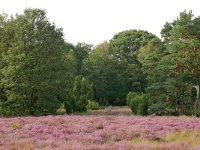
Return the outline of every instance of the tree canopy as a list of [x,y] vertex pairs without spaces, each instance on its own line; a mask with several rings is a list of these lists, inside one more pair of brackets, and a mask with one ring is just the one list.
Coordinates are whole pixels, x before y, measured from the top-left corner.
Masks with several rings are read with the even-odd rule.
[[128,104],[135,113],[145,115],[155,113],[168,115],[172,114],[177,115],[200,115],[199,86],[200,79],[199,75],[200,55],[200,17],[194,17],[192,11],[183,11],[179,15],[173,22],[166,22],[161,31],[161,39],[153,34],[143,30],[125,30],[114,35],[113,38],[96,46],[86,43],[78,43],[75,45],[69,43],[65,40],[62,28],[57,28],[55,24],[50,22],[47,17],[45,10],[39,9],[25,9],[23,13],[10,16],[4,13],[0,15],[0,115],[6,116],[31,115],[40,115],[55,114],[63,104],[67,113],[87,111],[87,106],[88,102],[95,104],[108,105],[124,105]]
[[65,64],[65,60],[62,55],[65,51],[65,43],[63,37],[62,29],[56,28],[54,24],[50,23],[47,18],[44,10],[36,9],[26,9],[23,14],[16,14],[16,17],[7,18],[2,25],[1,34],[2,35],[0,48],[1,56],[0,64],[1,68],[1,77],[0,81],[3,97],[0,102],[1,111],[7,115],[32,115],[54,113],[59,107],[58,96],[65,93],[67,83],[65,74],[67,69]]

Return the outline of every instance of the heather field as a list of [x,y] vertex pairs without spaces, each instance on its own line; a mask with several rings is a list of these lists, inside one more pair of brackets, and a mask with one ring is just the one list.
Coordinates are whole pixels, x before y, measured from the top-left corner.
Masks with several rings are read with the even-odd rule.
[[86,150],[84,149],[93,150],[130,150],[134,149],[149,150],[159,150],[163,149],[170,150],[179,150],[200,149],[200,119],[195,117],[161,117],[155,116],[143,117],[130,115],[128,110],[124,108],[118,108],[114,109],[110,108],[110,109],[88,112],[89,115],[66,115],[54,116],[32,117],[1,118],[0,119],[0,150],[28,150],[32,149],[57,150]]

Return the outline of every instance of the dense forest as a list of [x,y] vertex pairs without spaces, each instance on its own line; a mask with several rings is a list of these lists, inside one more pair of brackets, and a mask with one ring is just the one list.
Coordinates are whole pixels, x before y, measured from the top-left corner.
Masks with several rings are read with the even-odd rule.
[[63,105],[67,113],[82,112],[88,109],[111,105],[118,106],[128,105],[135,114],[142,115],[154,114],[159,115],[200,115],[199,86],[200,79],[199,74],[200,56],[200,17],[194,17],[192,12],[183,11],[179,15],[173,22],[166,22],[161,31],[161,39],[155,35],[146,31],[140,30],[128,30],[117,33],[111,39],[96,46],[85,43],[79,43],[75,45],[69,43],[64,38],[63,30],[56,27],[55,23],[51,23],[47,17],[45,11],[40,9],[26,9],[23,13],[10,16],[4,13],[0,15],[0,116],[12,116],[41,115],[56,114],[58,109]]

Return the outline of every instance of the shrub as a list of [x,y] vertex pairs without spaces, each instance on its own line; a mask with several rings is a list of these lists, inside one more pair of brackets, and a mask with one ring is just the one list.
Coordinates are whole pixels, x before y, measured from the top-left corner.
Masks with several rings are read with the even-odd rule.
[[167,109],[166,111],[164,104],[161,102],[157,102],[157,103],[150,105],[148,109],[148,114],[163,115],[165,115],[169,113],[168,111],[167,113]]
[[148,97],[147,95],[142,93],[143,94],[139,94],[137,95],[133,98],[131,100],[129,106],[130,104],[130,110],[131,108],[132,112],[138,115],[147,115],[148,103]]
[[137,95],[135,99],[137,99],[138,104],[137,115],[147,115],[148,103],[148,99],[147,95],[143,94],[139,95]]
[[72,95],[69,99],[64,102],[64,106],[66,113],[70,114],[71,113],[76,112],[77,108],[76,104],[75,99]]
[[88,102],[87,101],[87,96],[85,95],[81,95],[78,101],[76,101],[76,111],[78,112],[82,112],[87,111],[87,108],[86,107]]
[[135,97],[134,99],[131,99],[129,106],[133,113],[136,114],[137,114],[138,105],[138,101]]
[[70,104],[69,101],[65,101],[64,104],[64,106],[66,113],[70,114],[71,112],[72,114],[72,109]]
[[97,102],[92,100],[88,100],[88,102],[87,107],[86,105],[87,110],[95,110],[100,109],[100,104]]
[[89,83],[88,79],[84,78],[85,77],[76,76],[75,78],[74,85],[73,89],[71,93],[71,97],[69,101],[67,102],[65,102],[65,108],[67,113],[76,112],[82,112],[87,111],[87,108],[86,108],[88,101],[88,99],[92,99],[93,97],[93,90],[92,85],[93,84]]
[[126,103],[129,107],[130,105],[131,100],[135,98],[136,97],[138,93],[134,92],[129,92],[126,97]]

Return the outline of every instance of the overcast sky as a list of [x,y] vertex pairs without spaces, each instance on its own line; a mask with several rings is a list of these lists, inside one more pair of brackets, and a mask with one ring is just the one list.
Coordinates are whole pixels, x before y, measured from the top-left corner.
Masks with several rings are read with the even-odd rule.
[[133,29],[137,29],[146,30],[160,37],[160,31],[166,21],[170,22],[174,20],[178,16],[179,12],[186,10],[192,10],[195,16],[200,16],[200,0],[0,0],[0,10],[5,12],[9,14],[22,13],[25,8],[41,8],[47,10],[47,15],[50,21],[56,23],[57,27],[61,27],[64,29],[65,37],[66,41],[75,44],[78,42],[83,42],[92,44],[96,45],[112,38],[114,34],[126,30]]

